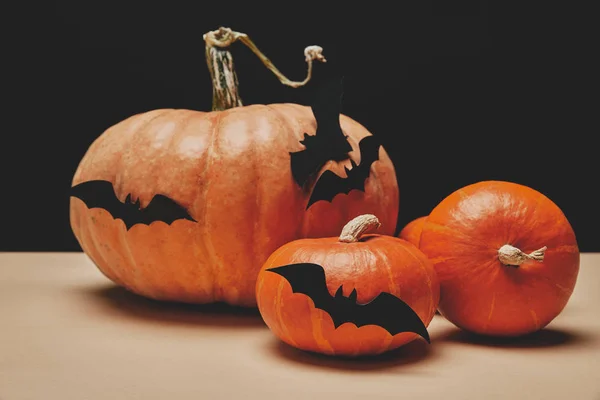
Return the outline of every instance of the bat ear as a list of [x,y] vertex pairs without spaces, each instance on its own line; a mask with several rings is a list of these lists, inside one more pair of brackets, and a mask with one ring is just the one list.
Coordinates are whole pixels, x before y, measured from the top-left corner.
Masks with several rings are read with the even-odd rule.
[[125,203],[131,203],[131,194],[129,194],[126,196]]
[[357,292],[356,288],[354,288],[349,296],[349,299],[354,302],[356,302],[357,298]]
[[350,161],[351,163],[351,167],[353,168],[349,169],[346,167],[344,167],[344,168],[346,172],[347,173],[351,171],[352,170],[357,167],[357,165],[354,161],[354,160],[351,159]]
[[338,298],[343,297],[343,285],[340,285],[340,286],[337,290],[335,294],[335,297]]

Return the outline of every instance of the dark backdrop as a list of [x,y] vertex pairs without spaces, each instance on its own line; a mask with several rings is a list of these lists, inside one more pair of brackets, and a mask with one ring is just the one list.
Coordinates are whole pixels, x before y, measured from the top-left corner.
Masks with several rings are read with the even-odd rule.
[[590,83],[592,55],[584,40],[591,32],[590,14],[562,2],[559,9],[548,3],[531,10],[520,3],[489,6],[484,2],[463,0],[439,2],[395,2],[388,8],[366,8],[372,2],[357,2],[355,7],[324,2],[332,10],[318,8],[306,2],[279,2],[276,8],[261,7],[255,2],[197,2],[70,1],[23,4],[13,15],[8,36],[4,35],[5,75],[3,92],[12,106],[4,110],[5,138],[3,149],[2,238],[0,250],[21,251],[68,251],[80,249],[69,227],[68,192],[73,172],[90,143],[110,126],[131,115],[157,108],[184,108],[207,110],[211,107],[211,85],[204,57],[203,33],[223,25],[248,34],[284,74],[293,79],[303,79],[305,68],[302,52],[307,44],[321,44],[329,63],[316,66],[314,80],[306,88],[292,89],[281,85],[241,43],[232,47],[244,103],[294,102],[307,104],[315,87],[325,79],[340,73],[346,77],[343,112],[360,122],[380,138],[396,165],[401,193],[399,228],[414,218],[428,213],[442,198],[462,186],[484,179],[508,180],[528,185],[546,194],[562,208],[575,229],[582,251],[600,251],[594,189],[597,170],[584,135],[598,135],[597,124],[590,125],[593,102],[583,102],[586,93],[598,98]]

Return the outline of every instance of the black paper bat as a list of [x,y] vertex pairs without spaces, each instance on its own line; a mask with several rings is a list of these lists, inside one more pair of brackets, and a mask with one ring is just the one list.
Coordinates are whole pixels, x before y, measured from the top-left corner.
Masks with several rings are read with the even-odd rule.
[[85,203],[88,208],[101,208],[106,210],[116,219],[121,219],[125,224],[127,230],[137,224],[142,224],[149,225],[155,221],[161,221],[170,224],[176,220],[180,219],[184,219],[196,222],[188,213],[187,210],[168,197],[158,194],[154,196],[146,208],[141,209],[139,198],[135,203],[131,202],[131,194],[127,195],[124,203],[117,198],[112,183],[108,181],[100,180],[91,180],[79,184],[71,188],[71,196],[79,198]]
[[348,158],[348,153],[352,148],[341,128],[340,119],[343,88],[342,79],[335,79],[322,87],[311,107],[317,124],[315,135],[304,134],[304,139],[299,142],[306,146],[304,150],[291,153],[291,168],[293,177],[299,186],[303,187],[311,175],[317,173],[327,161],[340,161]]
[[403,332],[414,332],[430,343],[430,337],[424,324],[414,310],[398,297],[386,292],[381,293],[371,301],[365,304],[356,304],[357,292],[355,288],[348,297],[344,297],[341,285],[334,296],[331,296],[327,288],[325,273],[323,267],[317,264],[309,263],[298,263],[267,269],[282,276],[289,282],[293,292],[304,294],[314,301],[315,308],[321,309],[329,314],[333,321],[335,329],[347,322],[353,323],[358,327],[369,325],[374,325],[384,328],[393,336]]
[[364,191],[364,187],[365,181],[370,174],[370,169],[372,164],[379,159],[379,151],[380,145],[377,141],[374,136],[365,136],[359,143],[361,159],[358,165],[351,160],[352,169],[344,168],[347,174],[346,178],[340,177],[330,170],[324,172],[317,181],[307,205],[306,209],[316,202],[321,200],[332,201],[337,194],[343,193],[347,194],[353,189]]

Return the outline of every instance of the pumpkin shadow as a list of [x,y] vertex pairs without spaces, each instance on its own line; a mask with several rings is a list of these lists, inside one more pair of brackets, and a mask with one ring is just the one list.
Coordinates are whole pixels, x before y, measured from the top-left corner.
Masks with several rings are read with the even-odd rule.
[[435,351],[434,347],[422,340],[415,340],[401,347],[379,355],[352,357],[326,355],[297,349],[275,338],[270,344],[270,349],[275,355],[288,361],[321,368],[354,371],[376,371],[386,369],[396,368],[421,362],[435,355]]
[[205,304],[194,304],[174,302],[168,302],[155,300],[138,295],[120,286],[108,286],[110,287],[95,288],[85,291],[85,295],[105,306],[107,312],[155,323],[190,325],[200,325],[224,328],[266,328],[257,308],[234,307],[223,303]]
[[440,342],[449,342],[490,347],[509,348],[542,348],[581,345],[588,341],[588,337],[578,333],[552,328],[545,328],[539,331],[526,335],[518,337],[499,337],[479,335],[455,328],[439,336],[437,340]]

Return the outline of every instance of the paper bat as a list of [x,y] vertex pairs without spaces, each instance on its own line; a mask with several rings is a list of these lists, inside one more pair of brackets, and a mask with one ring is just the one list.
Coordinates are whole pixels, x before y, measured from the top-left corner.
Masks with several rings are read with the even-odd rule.
[[323,173],[317,181],[311,195],[306,208],[307,209],[314,203],[320,200],[332,201],[337,194],[343,193],[347,194],[352,190],[356,190],[365,191],[364,185],[367,178],[370,174],[370,169],[372,164],[379,159],[379,151],[380,145],[373,136],[365,136],[359,143],[361,159],[358,165],[351,159],[352,169],[345,168],[347,178],[340,177],[333,172],[328,170]]
[[325,271],[321,265],[310,263],[298,263],[267,269],[267,271],[279,274],[288,281],[294,293],[300,293],[309,297],[314,302],[314,307],[327,312],[332,319],[335,329],[345,323],[352,323],[359,327],[370,325],[378,326],[389,332],[392,336],[404,332],[414,332],[430,343],[430,339],[427,329],[422,321],[412,308],[399,298],[387,292],[382,292],[371,301],[365,304],[356,303],[357,293],[355,288],[347,298],[343,294],[343,286],[339,287],[335,295],[331,296],[326,285]]
[[317,123],[317,128],[314,135],[304,134],[304,138],[299,142],[306,146],[304,150],[290,153],[292,175],[299,186],[303,187],[312,174],[316,174],[329,160],[340,161],[348,158],[348,152],[353,150],[341,128],[340,122],[342,90],[342,79],[331,81],[321,89],[311,107],[314,116]]
[[153,222],[160,221],[170,224],[176,220],[184,219],[196,222],[188,213],[184,208],[171,199],[166,196],[158,194],[154,196],[146,208],[141,209],[139,198],[134,204],[131,200],[131,194],[128,194],[123,204],[117,197],[111,182],[102,180],[91,180],[79,184],[71,188],[71,196],[79,198],[85,203],[88,208],[101,208],[106,210],[116,219],[121,219],[125,224],[127,230],[137,224],[142,224],[149,225]]

